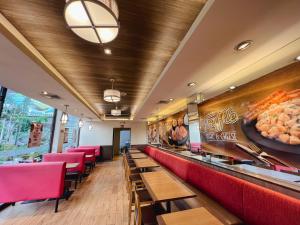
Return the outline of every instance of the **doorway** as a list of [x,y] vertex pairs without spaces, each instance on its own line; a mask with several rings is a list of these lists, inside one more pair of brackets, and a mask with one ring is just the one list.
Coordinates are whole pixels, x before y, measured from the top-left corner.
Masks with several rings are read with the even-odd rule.
[[113,147],[114,155],[119,155],[122,153],[122,149],[129,148],[130,148],[131,142],[131,128],[114,128],[113,131]]

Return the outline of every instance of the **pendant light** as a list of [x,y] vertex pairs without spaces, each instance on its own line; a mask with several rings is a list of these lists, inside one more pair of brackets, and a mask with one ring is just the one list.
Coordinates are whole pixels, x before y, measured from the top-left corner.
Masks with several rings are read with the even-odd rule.
[[91,123],[88,128],[89,130],[90,131],[91,131],[93,127]]
[[116,108],[111,110],[111,115],[114,116],[121,116],[121,111],[122,110],[118,109],[117,105]]
[[82,128],[84,124],[83,120],[82,119],[83,115],[82,113],[78,123],[79,128]]
[[65,105],[65,110],[62,114],[61,119],[61,124],[66,124],[68,121],[68,116],[69,118],[67,111],[67,109],[69,105]]
[[77,35],[83,39],[87,41],[99,44],[107,43],[113,41],[117,37],[119,30],[120,26],[118,21],[119,13],[117,4],[115,0],[66,0],[66,3],[64,11],[64,16],[68,27]]
[[121,99],[121,94],[119,90],[115,90],[113,87],[115,81],[114,79],[110,79],[110,81],[112,84],[112,88],[110,89],[106,89],[104,92],[104,100],[108,102],[119,102]]

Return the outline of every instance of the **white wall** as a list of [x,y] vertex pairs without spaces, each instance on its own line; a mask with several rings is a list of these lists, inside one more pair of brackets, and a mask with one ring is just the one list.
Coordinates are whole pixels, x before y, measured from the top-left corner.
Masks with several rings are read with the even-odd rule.
[[[113,128],[118,128],[122,127],[120,121],[103,121],[99,122],[85,122],[83,127],[81,128],[80,139],[80,144],[78,145],[112,145],[113,141]],[[136,122],[126,121],[124,125],[124,128],[131,128],[131,144],[133,145],[142,144],[146,144],[147,142],[146,131],[146,123],[144,122]],[[88,127],[91,123],[93,127],[92,130],[89,130]]]

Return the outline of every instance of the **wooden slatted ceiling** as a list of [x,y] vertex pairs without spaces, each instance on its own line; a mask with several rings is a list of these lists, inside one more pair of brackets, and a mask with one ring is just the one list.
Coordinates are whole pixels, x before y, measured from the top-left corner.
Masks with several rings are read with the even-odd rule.
[[109,113],[111,108],[116,107],[112,104],[108,104],[103,101],[103,91],[111,86],[109,78],[116,79],[116,88],[128,94],[121,99],[120,107],[124,105],[129,106],[125,113],[130,113],[142,102],[174,52],[195,19],[205,4],[205,0],[122,0],[117,1],[119,6],[121,27],[118,38],[104,46],[111,48],[113,54],[109,56],[104,54],[103,47],[90,43],[78,37],[66,26],[63,15],[65,0],[50,0],[46,1],[36,0],[14,0],[10,1],[0,0],[0,11],[74,87],[88,102],[94,105],[98,103],[100,113]]

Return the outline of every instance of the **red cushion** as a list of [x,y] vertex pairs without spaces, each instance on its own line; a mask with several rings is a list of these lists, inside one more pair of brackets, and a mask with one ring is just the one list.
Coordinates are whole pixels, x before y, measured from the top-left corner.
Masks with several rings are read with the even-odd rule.
[[68,169],[66,170],[69,172],[75,172],[84,173],[85,167],[85,162],[84,164],[85,158],[85,153],[83,152],[75,152],[71,153],[52,153],[44,154],[43,157],[43,161],[46,162],[58,162],[75,163],[79,163],[79,164],[76,168]]
[[197,187],[209,195],[216,200],[220,202],[223,206],[236,215],[241,218],[243,217],[243,204],[242,200],[243,196],[243,189],[244,181],[224,173],[218,172],[210,168],[192,162],[189,166],[187,177],[187,181],[191,184]]
[[4,203],[13,202],[32,200],[44,199],[53,198],[58,198],[62,196],[64,189],[64,178],[66,170],[66,165],[62,162],[44,162],[40,163],[28,163],[12,165],[0,165],[0,202]]
[[244,205],[244,219],[247,224],[256,225],[300,225],[300,200],[285,195],[248,182],[245,182],[244,189],[243,201]]
[[84,149],[91,148],[95,148],[95,154],[96,156],[100,156],[101,154],[101,150],[100,152],[101,146],[80,146],[77,148],[83,148]]

